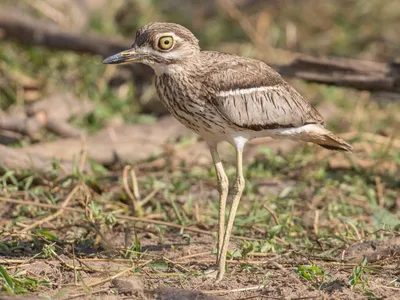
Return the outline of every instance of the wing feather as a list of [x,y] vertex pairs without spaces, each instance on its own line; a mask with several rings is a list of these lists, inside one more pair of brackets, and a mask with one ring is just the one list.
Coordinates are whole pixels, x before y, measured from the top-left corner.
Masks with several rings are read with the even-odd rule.
[[[236,56],[228,55],[222,60],[222,63],[215,62],[209,73],[205,76],[206,80],[204,84],[208,91],[213,91],[212,96],[210,100],[220,115],[230,123],[245,129],[258,130],[297,127],[309,124],[323,124],[323,118],[296,90],[283,80],[281,76],[271,68],[263,62],[242,57]],[[217,88],[208,83],[218,83]]]

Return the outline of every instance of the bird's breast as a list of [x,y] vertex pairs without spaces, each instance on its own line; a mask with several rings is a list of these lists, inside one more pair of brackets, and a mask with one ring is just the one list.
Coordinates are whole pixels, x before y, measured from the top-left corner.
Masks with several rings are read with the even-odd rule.
[[173,116],[184,125],[203,136],[224,134],[226,127],[221,117],[216,113],[215,109],[209,100],[210,95],[208,93],[203,87],[201,83],[193,78],[184,75],[176,74],[170,75],[165,74],[156,77],[156,89],[159,97]]

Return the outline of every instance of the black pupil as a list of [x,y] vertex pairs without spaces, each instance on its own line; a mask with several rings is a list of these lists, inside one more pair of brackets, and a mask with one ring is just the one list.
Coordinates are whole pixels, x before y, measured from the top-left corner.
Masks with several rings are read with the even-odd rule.
[[164,40],[164,44],[167,45],[171,42],[168,40]]

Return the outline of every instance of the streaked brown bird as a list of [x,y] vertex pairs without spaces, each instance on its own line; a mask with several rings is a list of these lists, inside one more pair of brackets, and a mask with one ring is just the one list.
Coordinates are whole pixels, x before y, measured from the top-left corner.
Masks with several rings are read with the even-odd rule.
[[[285,138],[314,143],[331,150],[350,151],[352,147],[324,127],[324,120],[315,108],[305,101],[297,91],[282,79],[280,75],[262,61],[213,51],[201,51],[197,38],[185,27],[172,23],[151,23],[137,30],[135,41],[132,48],[106,58],[102,63],[109,64],[117,64],[127,62],[136,62],[146,64],[153,68],[156,74],[156,87],[159,97],[169,110],[180,122],[200,135],[208,144],[217,174],[220,195],[219,204],[219,218],[217,263],[218,267],[217,282],[224,277],[228,245],[237,209],[245,184],[242,169],[243,148],[249,140],[259,137]],[[226,141],[235,147],[237,173],[233,188],[232,201],[227,222],[225,222],[225,214],[228,192],[228,180],[217,150],[217,144],[222,141]]]

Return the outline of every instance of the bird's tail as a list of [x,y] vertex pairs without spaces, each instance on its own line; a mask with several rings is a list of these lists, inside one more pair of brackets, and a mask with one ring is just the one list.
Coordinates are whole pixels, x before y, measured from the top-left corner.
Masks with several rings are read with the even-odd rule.
[[308,131],[307,134],[301,134],[299,139],[306,142],[311,142],[328,149],[331,150],[347,151],[350,152],[352,151],[352,146],[342,139],[335,135],[327,129],[318,125],[312,126],[312,130]]

